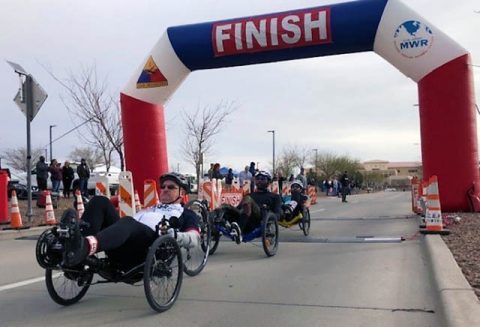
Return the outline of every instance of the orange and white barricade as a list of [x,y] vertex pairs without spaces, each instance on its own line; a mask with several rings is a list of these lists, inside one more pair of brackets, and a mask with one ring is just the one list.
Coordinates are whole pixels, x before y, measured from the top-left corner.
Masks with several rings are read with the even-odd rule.
[[3,228],[6,230],[9,229],[27,229],[30,227],[24,227],[23,224],[21,215],[18,204],[18,200],[15,189],[13,190],[11,194],[10,207],[10,227]]
[[282,194],[280,195],[285,196],[289,196],[291,194],[290,189],[292,183],[290,182],[284,182],[282,186]]
[[136,212],[135,206],[134,195],[133,180],[132,173],[128,171],[120,172],[119,179],[119,213],[120,217],[129,216],[134,216]]
[[146,208],[150,207],[155,206],[159,203],[159,198],[158,194],[156,181],[152,179],[147,179],[145,180],[144,181],[144,207]]
[[216,196],[214,196],[214,187],[212,181],[201,181],[199,185],[200,187],[198,200],[205,200],[208,202],[209,208],[213,210],[215,208],[215,204]]
[[46,200],[45,203],[45,224],[48,225],[56,225],[57,223],[55,216],[55,215],[52,202],[51,195],[50,191],[44,191]]
[[420,194],[419,193],[419,182],[417,177],[413,177],[411,181],[411,187],[412,207],[412,211],[415,213],[419,214],[421,209],[419,208],[418,203]]
[[82,216],[85,210],[82,194],[81,194],[80,190],[77,189],[75,192],[76,203],[77,219],[81,219]]
[[[219,206],[220,206],[221,202],[222,186],[222,181],[221,179],[217,179],[216,182],[216,186],[215,191],[214,193],[216,197],[215,204],[216,205],[215,208]],[[215,182],[215,178],[213,181]]]
[[425,225],[426,225],[425,229],[420,229],[420,232],[424,234],[430,233],[437,234],[448,234],[451,232],[447,229],[443,229],[443,221],[442,217],[437,176],[433,175],[435,176],[430,177],[426,196],[427,202],[426,202]]
[[251,181],[249,180],[245,180],[243,186],[242,185],[243,195],[246,195],[250,193],[251,189]]
[[110,191],[108,178],[105,176],[98,176],[97,179],[95,187],[95,195],[106,196],[104,197],[110,198]]
[[316,187],[312,185],[308,185],[310,186],[307,186],[307,195],[309,196],[310,200],[310,204],[312,205],[317,203],[317,194]]
[[239,180],[236,178],[235,177],[232,183],[232,191],[235,192],[240,192],[241,188],[240,187]]
[[279,190],[279,185],[278,181],[273,181],[271,184],[271,192],[274,193],[278,194],[280,193]]

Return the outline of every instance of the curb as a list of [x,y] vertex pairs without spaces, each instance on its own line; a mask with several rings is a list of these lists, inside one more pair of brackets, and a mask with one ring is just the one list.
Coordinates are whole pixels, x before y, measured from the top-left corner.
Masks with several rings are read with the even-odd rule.
[[480,326],[480,302],[476,295],[457,264],[452,254],[440,235],[427,235],[424,237],[425,247],[433,281],[434,290],[436,293],[437,301],[445,326],[452,327],[465,327]]
[[46,229],[51,228],[51,226],[44,226],[40,227],[34,227],[26,229],[18,230],[0,230],[0,241],[4,240],[8,240],[15,239],[23,237],[39,235]]

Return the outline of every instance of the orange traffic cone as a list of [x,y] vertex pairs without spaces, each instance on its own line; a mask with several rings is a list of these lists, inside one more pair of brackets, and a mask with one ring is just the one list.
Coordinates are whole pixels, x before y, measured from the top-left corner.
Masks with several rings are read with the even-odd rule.
[[27,229],[30,227],[24,227],[23,224],[21,215],[19,210],[18,203],[17,195],[15,190],[13,190],[11,195],[11,199],[10,220],[10,227],[6,228],[4,228],[5,230],[10,229]]
[[51,195],[50,191],[44,191],[46,195],[45,198],[46,198],[45,215],[45,224],[48,225],[53,225],[57,224],[56,217],[55,219],[55,214],[53,208],[52,202]]
[[135,205],[136,212],[140,211],[142,208],[142,207],[139,197],[138,193],[135,189],[134,195]]
[[437,176],[433,176],[429,178],[429,184],[427,188],[426,201],[426,207],[425,218],[426,228],[419,230],[423,234],[438,234],[447,235],[451,232],[443,227],[443,222],[441,210]]
[[76,211],[77,209],[77,219],[81,219],[82,216],[85,210],[83,202],[82,194],[81,194],[80,190],[76,190],[75,194],[76,198],[77,206]]

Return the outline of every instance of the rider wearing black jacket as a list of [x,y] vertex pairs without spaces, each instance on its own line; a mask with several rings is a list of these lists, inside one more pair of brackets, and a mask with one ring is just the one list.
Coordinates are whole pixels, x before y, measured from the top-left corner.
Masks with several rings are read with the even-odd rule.
[[266,171],[258,171],[255,176],[255,181],[256,191],[244,197],[238,208],[236,208],[226,205],[221,208],[225,213],[226,220],[238,225],[241,232],[245,235],[253,230],[261,224],[261,207],[266,206],[268,210],[274,213],[277,219],[280,217],[282,200],[278,194],[273,193],[268,190],[268,186],[272,180],[271,174]]

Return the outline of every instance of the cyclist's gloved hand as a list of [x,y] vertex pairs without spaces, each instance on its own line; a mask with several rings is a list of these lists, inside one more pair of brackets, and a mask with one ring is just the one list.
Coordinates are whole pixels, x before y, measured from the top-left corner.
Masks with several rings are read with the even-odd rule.
[[199,231],[190,231],[188,232],[177,232],[177,242],[180,247],[188,248],[192,248],[198,246],[200,241],[200,236],[198,232]]
[[176,237],[174,228],[168,228],[166,231],[166,235],[168,235],[175,239]]

